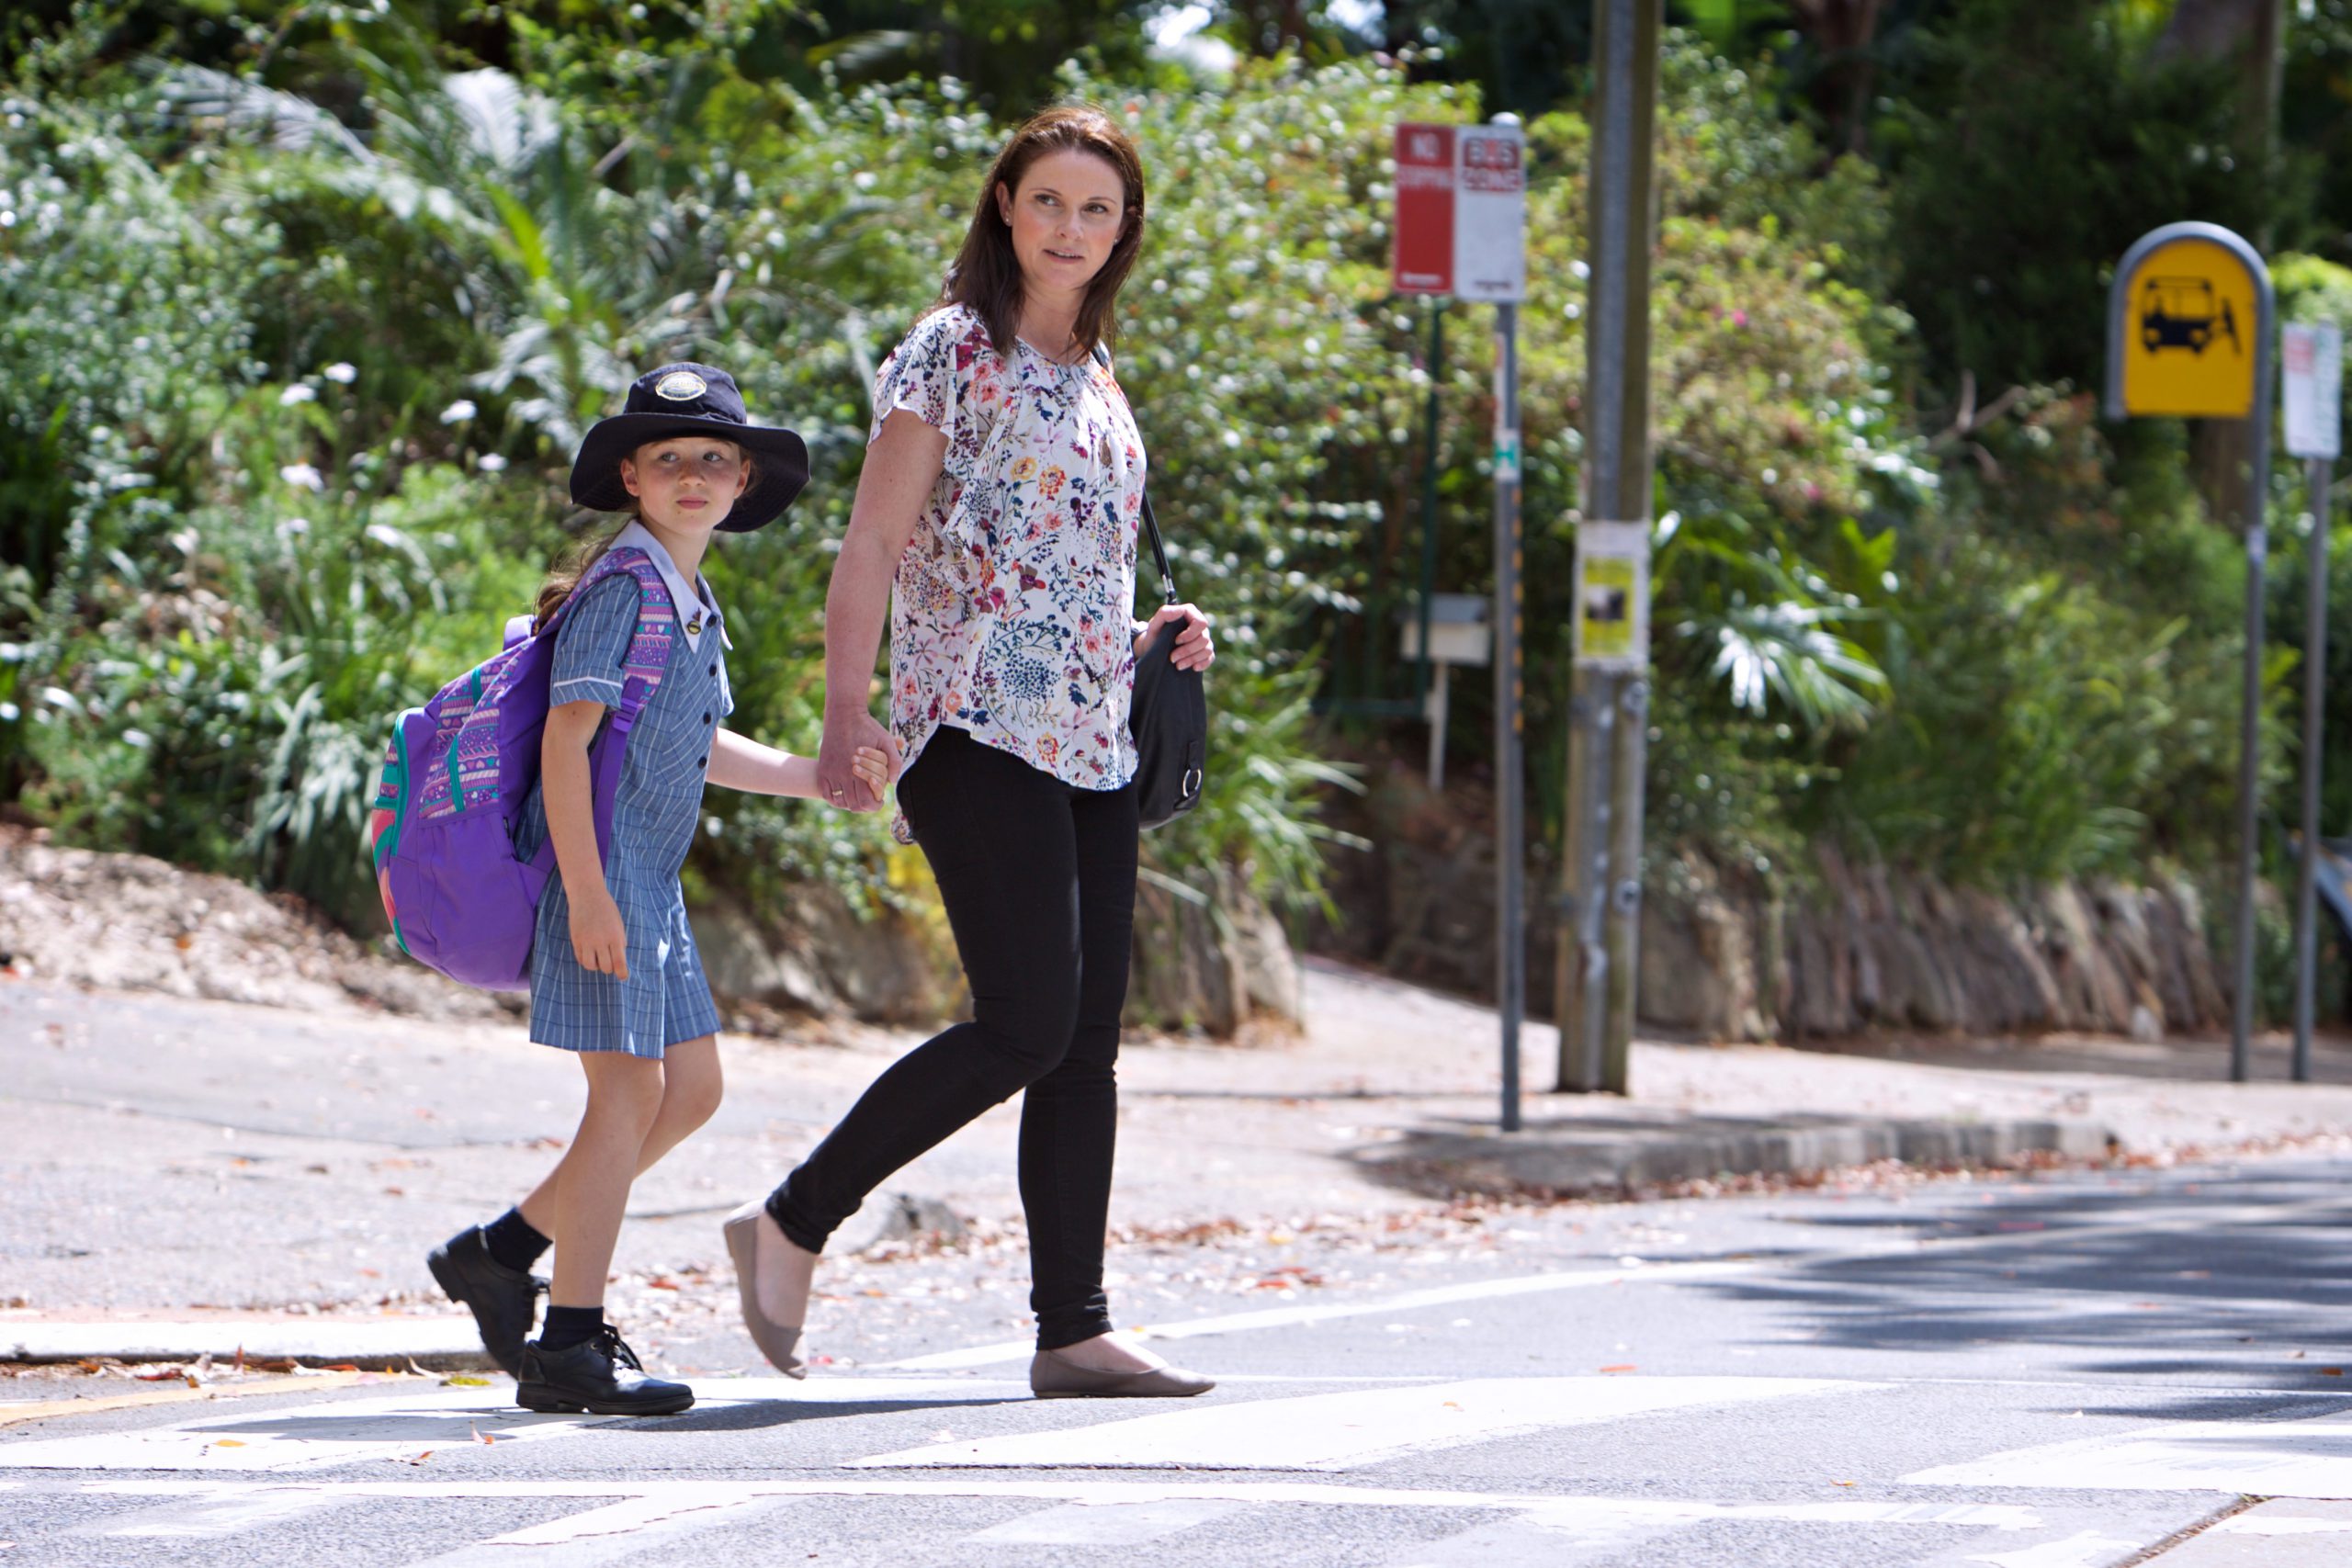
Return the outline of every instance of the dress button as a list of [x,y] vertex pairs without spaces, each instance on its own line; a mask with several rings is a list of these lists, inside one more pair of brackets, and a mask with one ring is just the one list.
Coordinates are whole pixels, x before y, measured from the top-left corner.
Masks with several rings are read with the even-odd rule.
[[713,723],[713,715],[707,711],[703,716],[703,722],[707,725]]
[[713,676],[718,675],[718,663],[714,662],[708,666],[708,673]]
[[697,767],[707,770],[708,759],[707,753],[703,758],[699,759],[697,763]]

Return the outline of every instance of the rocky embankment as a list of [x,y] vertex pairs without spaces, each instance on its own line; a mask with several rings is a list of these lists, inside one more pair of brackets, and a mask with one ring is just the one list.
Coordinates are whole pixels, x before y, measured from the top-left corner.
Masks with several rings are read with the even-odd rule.
[[[1992,891],[1962,888],[1822,851],[1801,875],[1756,876],[1685,852],[1653,867],[1644,901],[1639,1001],[1644,1025],[1713,1041],[1801,1040],[1913,1031],[1988,1036],[2068,1031],[2154,1038],[2224,1025],[2228,1004],[2199,894],[2184,881],[2076,881]],[[1387,773],[1343,822],[1374,847],[1334,855],[1335,897],[1347,919],[1315,931],[1310,946],[1404,979],[1483,998],[1492,994],[1496,967],[1493,852],[1476,811],[1431,798],[1416,775]],[[1555,983],[1558,872],[1537,853],[1529,863],[1530,1011],[1549,1017]]]

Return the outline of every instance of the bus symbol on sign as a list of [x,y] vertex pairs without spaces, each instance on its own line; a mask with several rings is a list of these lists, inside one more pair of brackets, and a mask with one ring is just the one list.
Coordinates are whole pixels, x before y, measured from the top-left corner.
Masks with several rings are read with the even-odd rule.
[[1422,130],[1414,132],[1409,136],[1407,155],[1412,162],[1425,164],[1440,164],[1446,161],[1448,152],[1444,138],[1432,131]]
[[2221,334],[2227,337],[2233,352],[2244,354],[2229,301],[2217,299],[2212,283],[2205,277],[2175,276],[2148,277],[2143,289],[2140,322],[2143,347],[2151,355],[2168,347],[2184,347],[2199,355],[2212,340],[2218,324]]

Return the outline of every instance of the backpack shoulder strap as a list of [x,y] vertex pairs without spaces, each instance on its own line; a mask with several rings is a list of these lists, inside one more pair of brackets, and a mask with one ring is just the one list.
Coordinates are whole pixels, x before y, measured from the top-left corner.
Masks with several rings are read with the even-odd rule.
[[670,659],[676,632],[676,611],[668,586],[648,554],[635,546],[610,549],[588,569],[548,629],[551,631],[564,611],[595,585],[616,575],[633,577],[640,592],[638,624],[623,662],[623,696],[613,723],[616,732],[626,734],[660,684]]
[[[1166,550],[1147,489],[1141,502],[1142,519],[1151,545],[1159,572],[1166,604],[1173,604],[1180,602]],[[1104,369],[1115,375],[1108,348],[1098,342],[1093,352],[1093,357]]]

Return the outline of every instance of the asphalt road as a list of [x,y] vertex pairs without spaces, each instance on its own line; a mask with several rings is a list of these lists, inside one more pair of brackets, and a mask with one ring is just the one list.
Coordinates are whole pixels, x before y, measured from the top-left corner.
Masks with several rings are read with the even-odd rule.
[[[1311,1285],[1327,1260],[1312,1235],[1254,1264],[1281,1285],[1242,1300],[1204,1289],[1198,1316],[1159,1318],[1155,1342],[1223,1384],[1195,1403],[1033,1403],[1000,1289],[953,1282],[977,1255],[952,1251],[863,1268],[871,1284],[831,1303],[830,1363],[805,1382],[699,1371],[695,1410],[655,1422],[524,1416],[493,1387],[441,1387],[427,1380],[227,1402],[97,1412],[0,1428],[0,1535],[8,1562],[101,1563],[978,1563],[1733,1565],[1958,1564],[2060,1568],[2134,1562],[2188,1531],[2165,1565],[2352,1562],[2352,1492],[2351,1196],[2346,1162],[2304,1159],[1462,1217],[1453,1230],[1408,1230],[1386,1273]],[[1184,1257],[1264,1240],[1159,1241],[1122,1267],[1182,1281]],[[712,1351],[685,1336],[663,1348],[671,1366]],[[922,1301],[922,1332],[910,1340],[899,1297]]]

